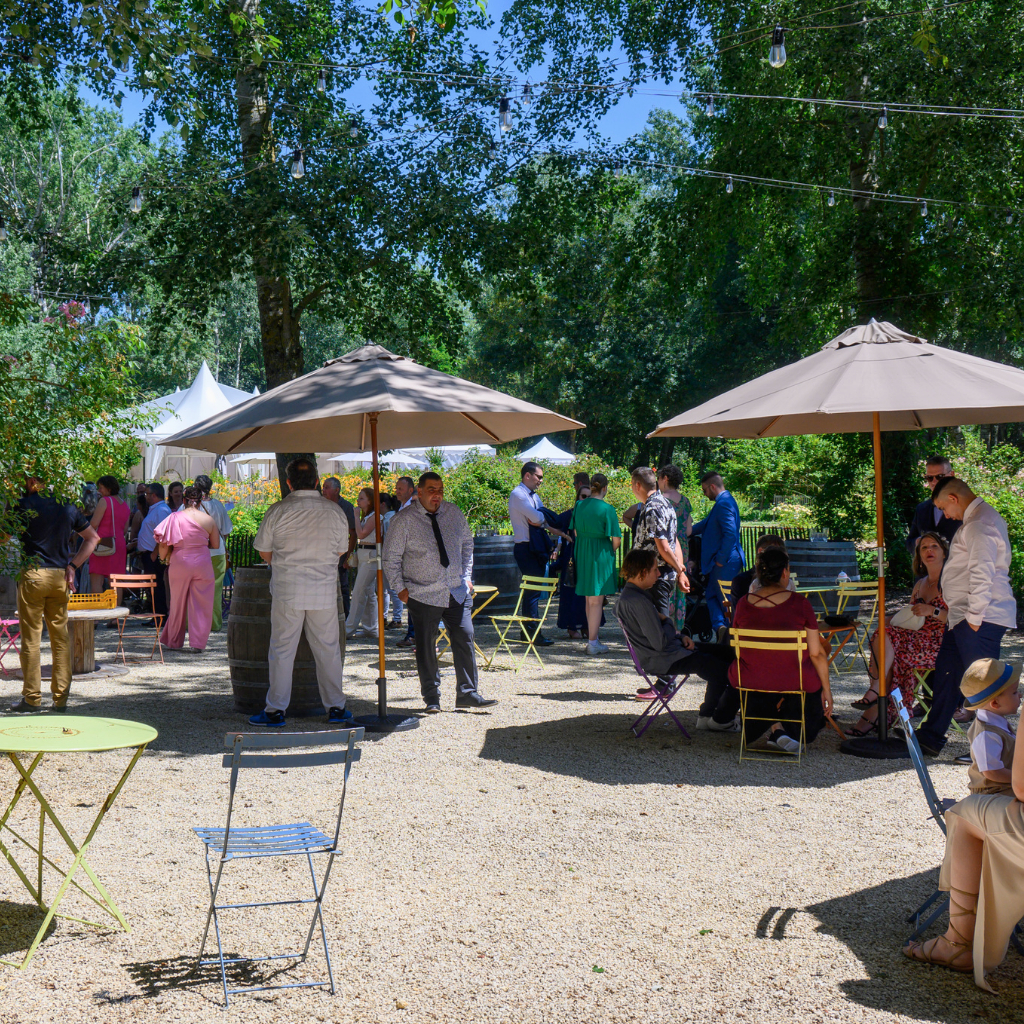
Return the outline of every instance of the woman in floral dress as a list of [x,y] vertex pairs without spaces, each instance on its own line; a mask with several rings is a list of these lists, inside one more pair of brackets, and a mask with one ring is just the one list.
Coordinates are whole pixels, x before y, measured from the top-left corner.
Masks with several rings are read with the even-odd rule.
[[[887,692],[898,686],[906,707],[911,707],[915,684],[915,670],[923,673],[934,668],[948,616],[948,609],[941,595],[940,576],[948,551],[947,541],[935,532],[926,532],[918,539],[913,562],[914,575],[919,577],[911,596],[910,603],[915,614],[925,619],[920,629],[908,630],[888,624],[886,628],[886,650]],[[860,721],[845,733],[850,737],[865,736],[874,729],[877,718],[878,692],[877,631],[871,637],[872,651],[869,673],[871,685],[865,697],[853,705],[864,709]],[[896,718],[890,702],[888,712],[890,723]]]
[[[667,465],[659,470],[657,478],[659,490],[676,511],[677,519],[677,537],[681,548],[684,566],[688,560],[688,540],[693,526],[691,502],[678,491],[683,479],[680,469],[674,465]],[[670,609],[670,617],[677,630],[682,630],[685,624],[686,610],[686,594],[676,588],[673,593]]]

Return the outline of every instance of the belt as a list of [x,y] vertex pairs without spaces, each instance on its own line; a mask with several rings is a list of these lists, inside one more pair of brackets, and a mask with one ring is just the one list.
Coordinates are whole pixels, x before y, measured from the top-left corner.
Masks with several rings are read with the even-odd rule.
[[371,549],[371,550],[376,548],[376,544],[358,544],[357,547],[361,549]]

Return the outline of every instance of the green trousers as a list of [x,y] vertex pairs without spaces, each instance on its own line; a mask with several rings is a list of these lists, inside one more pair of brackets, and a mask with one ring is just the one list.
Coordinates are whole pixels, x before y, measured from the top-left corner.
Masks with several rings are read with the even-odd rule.
[[211,631],[219,631],[223,628],[222,599],[223,583],[226,571],[226,554],[212,555],[212,564],[215,578],[214,595],[214,600]]

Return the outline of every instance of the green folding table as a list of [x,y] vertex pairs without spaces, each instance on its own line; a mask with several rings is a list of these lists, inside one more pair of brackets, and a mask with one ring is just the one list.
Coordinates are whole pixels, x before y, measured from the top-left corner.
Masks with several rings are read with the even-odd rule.
[[[148,725],[124,720],[68,715],[32,716],[0,718],[0,753],[6,753],[19,776],[15,791],[0,820],[0,850],[38,905],[46,914],[22,962],[0,959],[1,963],[25,969],[55,916],[99,927],[100,923],[57,913],[57,908],[72,885],[113,917],[125,931],[130,931],[129,925],[86,859],[86,852],[101,823],[147,745],[157,737],[157,731]],[[133,748],[135,752],[116,785],[107,796],[81,845],[76,844],[33,778],[34,773],[47,753],[97,752]],[[38,837],[27,838],[14,830],[8,822],[26,790],[32,793],[39,806]],[[73,855],[71,866],[66,870],[44,853],[45,824],[47,817]],[[35,865],[30,867],[34,881],[18,862],[4,839],[8,832],[35,855]],[[43,897],[43,864],[55,870],[62,878],[51,904],[47,905]],[[81,867],[95,889],[98,897],[73,879]],[[26,768],[18,753],[34,755]]]

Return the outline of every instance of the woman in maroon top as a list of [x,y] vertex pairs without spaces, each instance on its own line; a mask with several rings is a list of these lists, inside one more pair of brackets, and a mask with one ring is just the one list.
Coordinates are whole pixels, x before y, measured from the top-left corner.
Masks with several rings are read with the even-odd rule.
[[[789,632],[807,630],[807,647],[802,668],[802,688],[806,694],[804,701],[805,736],[808,743],[816,737],[832,707],[828,661],[819,634],[817,618],[806,596],[787,590],[790,575],[788,554],[782,549],[768,548],[758,554],[756,563],[760,589],[746,594],[737,604],[733,624],[736,629]],[[771,692],[801,690],[801,669],[792,650],[775,652],[759,649],[741,649],[738,661],[729,667],[730,682],[736,687],[741,680],[744,689],[761,691],[747,696],[747,715],[762,719],[777,713],[781,718],[800,719],[800,701],[796,695],[777,696]],[[775,722],[767,732],[767,746],[795,754],[799,748],[799,723],[795,722]],[[746,737],[748,744],[765,734],[763,721],[747,719]]]

